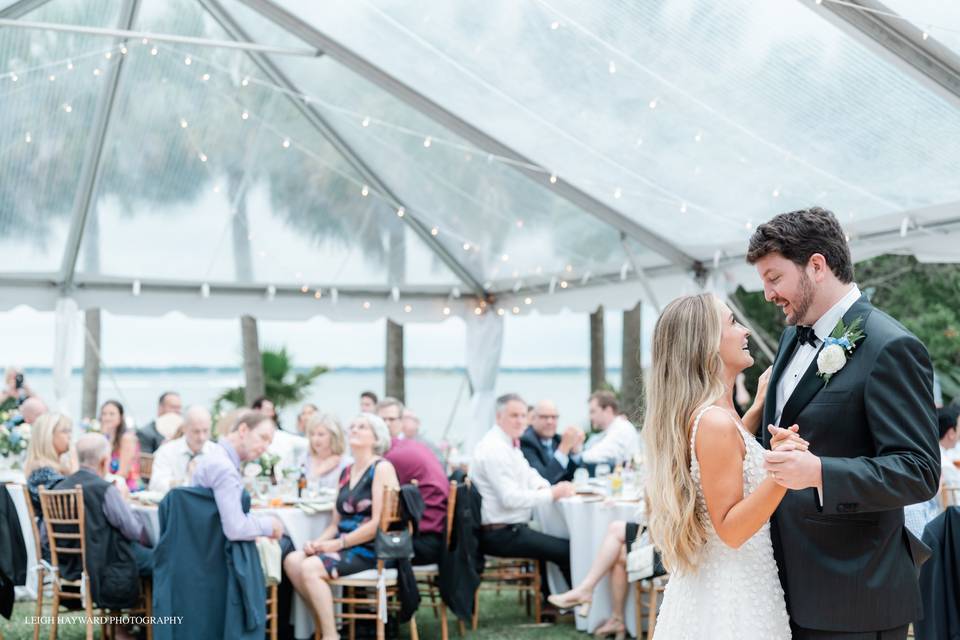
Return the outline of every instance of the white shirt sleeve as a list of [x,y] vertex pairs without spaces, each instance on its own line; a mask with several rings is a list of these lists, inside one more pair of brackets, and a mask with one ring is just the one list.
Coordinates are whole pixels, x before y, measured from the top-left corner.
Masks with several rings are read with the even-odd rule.
[[156,452],[154,458],[148,490],[161,492],[165,493],[171,489],[172,482],[177,479],[178,473],[175,459],[176,447],[168,446],[161,446]]
[[598,443],[582,453],[582,462],[590,464],[595,464],[612,461],[621,462],[631,459],[637,448],[638,440],[636,429],[628,422],[619,418],[608,426],[607,431]]

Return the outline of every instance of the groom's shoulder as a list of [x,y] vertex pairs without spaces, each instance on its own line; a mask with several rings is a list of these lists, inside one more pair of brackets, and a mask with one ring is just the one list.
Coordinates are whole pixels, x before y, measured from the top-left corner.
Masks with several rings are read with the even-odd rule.
[[920,340],[900,322],[882,310],[872,306],[871,312],[867,318],[864,327],[864,331],[868,337],[879,339],[874,341],[875,343],[881,341],[885,342],[905,339]]

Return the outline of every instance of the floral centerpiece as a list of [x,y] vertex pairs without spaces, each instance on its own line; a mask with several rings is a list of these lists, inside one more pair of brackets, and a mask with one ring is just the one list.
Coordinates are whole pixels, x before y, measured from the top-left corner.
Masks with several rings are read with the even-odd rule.
[[8,412],[2,412],[0,416],[0,467],[13,468],[21,468],[24,461],[30,440],[30,426],[22,422],[22,418],[18,415],[13,415]]
[[275,468],[280,460],[280,456],[275,454],[265,453],[258,459],[250,462],[245,465],[243,471],[243,475],[247,477],[261,477],[270,478],[272,482],[275,478]]

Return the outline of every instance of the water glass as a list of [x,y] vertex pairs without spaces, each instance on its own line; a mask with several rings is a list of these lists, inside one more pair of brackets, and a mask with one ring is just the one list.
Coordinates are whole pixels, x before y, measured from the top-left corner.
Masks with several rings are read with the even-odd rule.
[[588,485],[589,479],[589,473],[586,468],[580,467],[575,470],[573,476],[573,483],[577,489],[584,489]]

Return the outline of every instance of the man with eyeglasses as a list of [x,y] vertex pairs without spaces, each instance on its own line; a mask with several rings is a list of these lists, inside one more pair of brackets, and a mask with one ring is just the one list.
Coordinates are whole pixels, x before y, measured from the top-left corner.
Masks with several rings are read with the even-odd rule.
[[580,455],[585,436],[584,432],[576,426],[568,426],[561,435],[557,433],[558,421],[558,410],[551,400],[542,400],[534,407],[532,423],[526,430],[520,440],[520,448],[531,467],[535,470],[552,485],[562,481],[572,481],[574,471],[582,464]]

